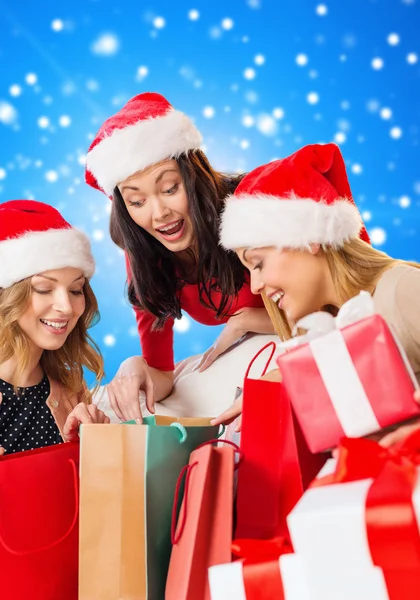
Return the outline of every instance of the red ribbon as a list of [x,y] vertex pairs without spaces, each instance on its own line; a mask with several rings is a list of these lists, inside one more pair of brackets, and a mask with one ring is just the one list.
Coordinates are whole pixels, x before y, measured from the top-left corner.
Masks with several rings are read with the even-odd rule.
[[245,565],[277,560],[282,554],[292,553],[293,551],[292,545],[288,539],[284,537],[276,537],[268,540],[246,539],[238,539],[233,541],[232,546],[232,554],[239,558],[244,559],[243,561]]
[[412,494],[417,481],[417,468],[420,464],[420,428],[402,442],[388,449],[371,440],[350,438],[344,438],[339,448],[339,456],[335,472],[314,481],[310,487],[315,487],[372,478],[373,482],[369,490],[366,501],[366,528],[368,541],[373,563],[384,569],[400,570],[415,569],[420,573],[420,541],[419,528],[412,502]]

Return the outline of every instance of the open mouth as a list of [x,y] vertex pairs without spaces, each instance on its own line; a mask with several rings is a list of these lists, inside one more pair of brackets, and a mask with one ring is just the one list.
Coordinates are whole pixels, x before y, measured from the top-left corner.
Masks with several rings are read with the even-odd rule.
[[64,333],[67,331],[68,321],[64,322],[45,320],[47,319],[40,319],[41,323],[51,331],[49,332],[56,333]]
[[156,229],[165,239],[170,240],[176,240],[180,238],[183,234],[184,228],[184,218],[164,226]]
[[285,294],[283,290],[280,290],[271,296],[271,300],[276,304],[277,304],[278,308],[281,308],[282,302],[284,295]]

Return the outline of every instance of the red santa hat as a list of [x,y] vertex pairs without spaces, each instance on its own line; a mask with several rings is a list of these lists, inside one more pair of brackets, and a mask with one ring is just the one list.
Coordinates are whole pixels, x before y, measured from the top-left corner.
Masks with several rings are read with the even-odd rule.
[[177,157],[201,146],[202,136],[190,119],[183,113],[174,109],[162,95],[155,93],[144,93],[134,97],[118,112],[106,120],[98,132],[88,151],[86,162],[86,182],[93,187],[111,196],[116,185],[131,175],[163,160]]
[[6,288],[24,279],[45,271],[67,267],[80,268],[86,277],[90,278],[94,273],[95,265],[91,252],[89,239],[84,233],[72,227],[55,208],[41,202],[26,200],[14,200],[0,204],[0,288]]
[[337,248],[341,246],[347,241],[359,237],[369,243],[369,238],[358,210],[353,200],[342,155],[336,144],[315,145],[307,145],[285,159],[271,162],[252,171],[244,177],[233,195],[227,198],[222,218],[220,237],[222,245],[228,249],[272,246],[299,249],[307,248],[309,244],[316,243]]

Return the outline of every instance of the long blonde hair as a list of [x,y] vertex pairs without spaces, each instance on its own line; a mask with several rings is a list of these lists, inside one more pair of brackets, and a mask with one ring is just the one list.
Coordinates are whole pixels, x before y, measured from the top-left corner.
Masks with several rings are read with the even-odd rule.
[[[86,306],[83,314],[61,348],[52,351],[44,350],[40,363],[46,375],[62,384],[67,390],[76,394],[82,394],[81,401],[90,402],[90,394],[87,390],[84,381],[83,370],[84,366],[95,374],[97,387],[104,374],[102,357],[98,347],[89,335],[87,330],[98,310],[97,300],[87,279],[83,288]],[[10,383],[15,384],[29,363],[31,353],[29,339],[19,325],[18,320],[26,310],[31,297],[31,278],[27,278],[7,288],[0,289],[0,364],[15,356],[19,360]]]
[[[420,264],[392,258],[385,253],[376,249],[361,239],[357,238],[345,243],[343,247],[336,249],[326,247],[322,249],[325,255],[337,294],[342,304],[363,290],[373,293],[379,280],[385,271],[398,264],[406,264],[420,269]],[[263,294],[264,303],[277,333],[283,341],[291,338],[292,324],[288,320],[285,313]],[[326,306],[323,310],[329,310]]]

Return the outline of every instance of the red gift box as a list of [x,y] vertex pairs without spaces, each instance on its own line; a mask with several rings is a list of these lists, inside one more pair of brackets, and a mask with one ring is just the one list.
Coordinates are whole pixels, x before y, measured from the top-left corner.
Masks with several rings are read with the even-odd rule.
[[345,303],[335,319],[327,313],[316,313],[301,320],[296,326],[308,329],[308,333],[284,343],[283,347],[288,351],[278,357],[277,362],[282,374],[283,382],[311,452],[315,453],[336,447],[342,437],[360,437],[420,415],[420,408],[413,397],[417,383],[401,346],[382,317],[374,313],[373,301],[369,294],[363,293]]

